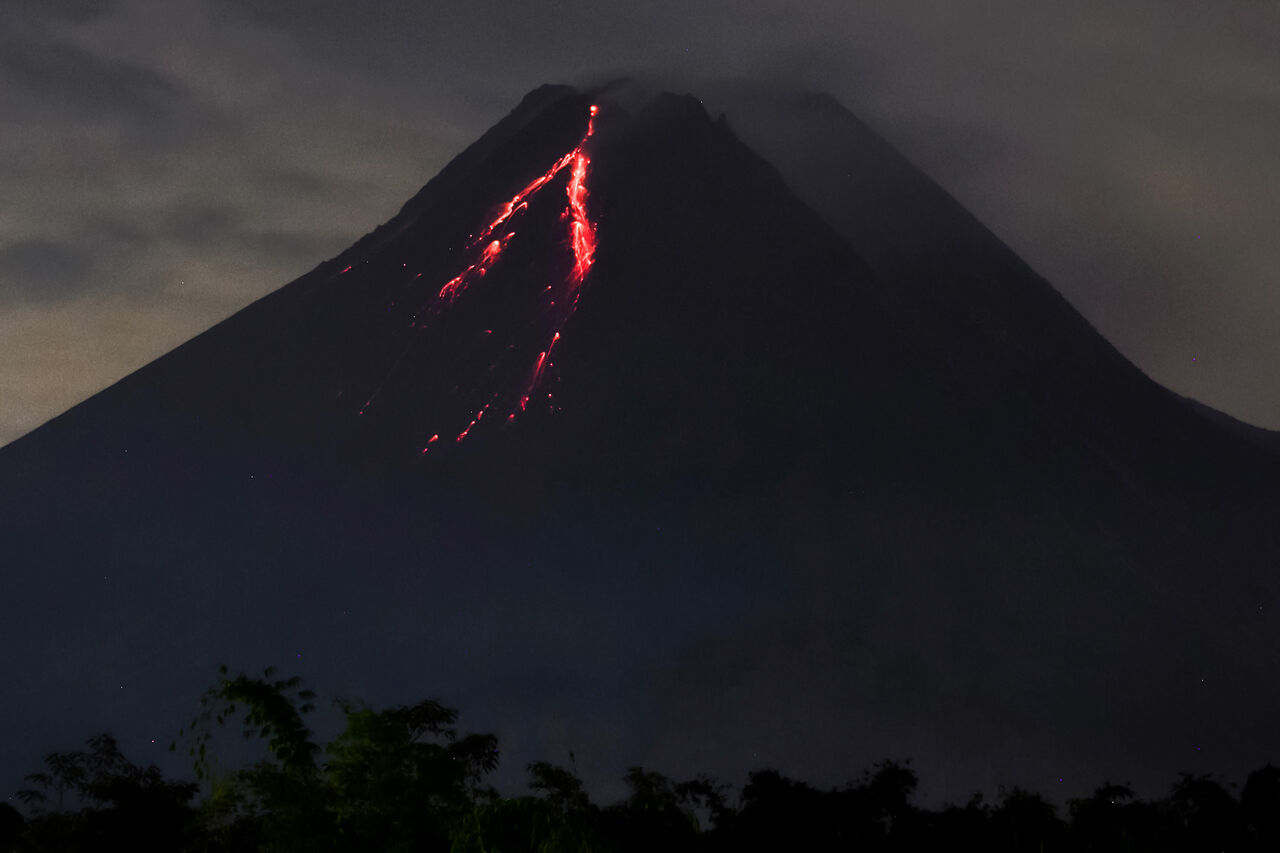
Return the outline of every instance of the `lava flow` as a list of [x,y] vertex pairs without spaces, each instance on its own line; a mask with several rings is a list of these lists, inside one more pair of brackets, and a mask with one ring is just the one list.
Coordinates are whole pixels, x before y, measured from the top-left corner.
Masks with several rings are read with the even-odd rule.
[[[464,428],[456,434],[455,443],[464,440],[493,407],[510,408],[505,420],[512,421],[519,412],[526,411],[550,367],[553,348],[562,339],[562,330],[576,309],[581,288],[593,264],[596,247],[596,224],[589,218],[587,180],[591,164],[588,142],[593,135],[598,108],[592,105],[586,131],[576,147],[555,161],[550,168],[527,184],[499,208],[496,214],[465,246],[470,260],[459,273],[445,283],[410,319],[410,327],[427,328],[470,289],[492,271],[516,236],[515,220],[529,208],[530,202],[547,185],[568,168],[567,199],[561,218],[568,226],[566,245],[572,251],[572,266],[563,279],[543,289],[540,316],[549,321],[546,341],[516,389],[498,390],[488,395],[487,402],[475,409]],[[364,413],[387,382],[385,377],[359,412]],[[427,453],[440,438],[434,433],[420,452]],[[505,350],[516,351],[516,344],[512,341]],[[407,354],[407,350],[396,360],[397,366]],[[492,335],[493,329],[485,328],[485,335]]]

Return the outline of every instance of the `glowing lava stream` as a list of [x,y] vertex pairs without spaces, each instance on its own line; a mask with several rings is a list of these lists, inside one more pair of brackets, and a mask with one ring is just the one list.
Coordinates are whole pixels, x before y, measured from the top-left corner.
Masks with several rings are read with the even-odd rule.
[[480,259],[444,285],[437,297],[451,303],[476,279],[483,277],[515,235],[513,230],[500,239],[491,239],[496,230],[518,213],[526,209],[531,198],[562,171],[572,164],[571,180],[567,192],[570,204],[563,215],[570,220],[570,241],[574,252],[575,262],[572,278],[580,284],[592,264],[595,247],[595,226],[588,218],[585,205],[587,194],[585,181],[590,160],[585,150],[586,141],[594,134],[594,120],[599,108],[591,105],[587,132],[576,148],[562,157],[545,173],[532,181],[503,206],[500,213],[468,245],[469,249],[484,244]]
[[[571,170],[566,192],[567,204],[560,217],[568,223],[568,244],[573,254],[573,266],[559,288],[547,287],[548,301],[546,308],[552,319],[550,340],[538,355],[506,419],[510,421],[527,409],[551,362],[552,349],[562,338],[561,330],[577,308],[581,287],[593,265],[596,246],[596,225],[590,220],[587,209],[587,178],[591,162],[586,146],[593,133],[598,108],[593,105],[585,134],[577,146],[559,159],[545,172],[529,183],[500,208],[499,212],[465,247],[470,252],[479,252],[462,271],[443,285],[434,298],[413,315],[409,325],[424,327],[462,296],[470,286],[486,276],[516,235],[509,224],[515,216],[528,208],[531,198],[567,168]],[[462,442],[503,394],[500,389],[474,414],[464,429],[456,435],[455,442]],[[435,433],[420,452],[427,453],[440,437]],[[361,415],[381,390],[381,384],[361,410]]]

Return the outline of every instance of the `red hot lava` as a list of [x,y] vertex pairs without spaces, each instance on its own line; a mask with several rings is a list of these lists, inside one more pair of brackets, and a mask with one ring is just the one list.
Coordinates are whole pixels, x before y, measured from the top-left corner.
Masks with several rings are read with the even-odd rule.
[[[573,254],[573,267],[559,287],[548,286],[545,291],[547,300],[546,311],[551,321],[550,338],[539,353],[515,399],[515,406],[506,417],[507,422],[527,408],[550,366],[553,347],[562,337],[562,330],[576,308],[581,287],[593,265],[596,246],[596,224],[589,218],[587,180],[592,162],[586,145],[593,134],[598,107],[593,104],[585,134],[576,147],[561,157],[545,172],[530,182],[501,207],[496,215],[467,245],[467,251],[473,253],[471,262],[457,275],[444,284],[433,299],[411,319],[411,325],[426,327],[432,317],[438,316],[492,269],[517,233],[507,226],[519,213],[527,210],[530,200],[567,168],[571,171],[566,191],[567,203],[560,217],[568,223],[567,244]],[[456,435],[455,443],[465,439],[499,397],[500,391],[473,415],[463,430]],[[438,435],[433,435],[421,452],[426,453],[438,440]],[[425,312],[426,318],[420,324],[417,318]]]

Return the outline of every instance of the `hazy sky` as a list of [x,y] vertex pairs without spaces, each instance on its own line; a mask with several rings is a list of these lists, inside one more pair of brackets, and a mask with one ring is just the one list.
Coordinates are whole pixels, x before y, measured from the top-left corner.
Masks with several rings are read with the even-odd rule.
[[1123,352],[1163,384],[1260,425],[1280,429],[1280,34],[1280,2],[1167,0],[802,2],[779,0],[450,2],[301,0],[0,0],[0,444],[4,444],[334,254],[386,219],[450,158],[541,82],[587,82],[656,71],[682,78],[747,76],[830,91],[918,162],[1056,285]]

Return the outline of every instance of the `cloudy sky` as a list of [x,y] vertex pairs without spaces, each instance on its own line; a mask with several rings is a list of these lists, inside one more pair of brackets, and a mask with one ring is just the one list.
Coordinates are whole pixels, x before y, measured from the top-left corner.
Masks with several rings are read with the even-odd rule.
[[875,1],[715,0],[456,2],[301,0],[0,0],[0,444],[4,444],[341,250],[388,217],[450,158],[541,82],[591,83],[620,74],[660,73],[681,79],[749,77],[830,91],[918,162],[1054,283],[1119,348],[1158,381],[1255,424],[1280,429],[1280,49],[1280,4],[1271,0],[1176,0],[1041,2],[1022,0]]

